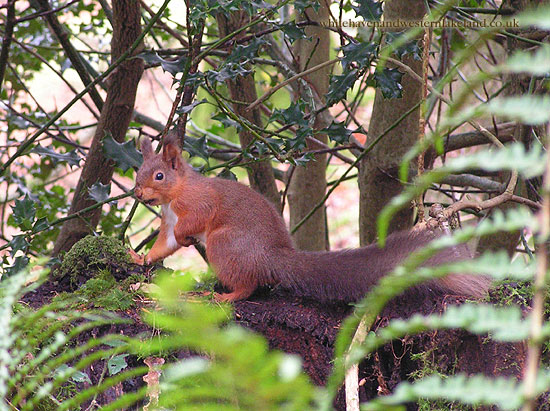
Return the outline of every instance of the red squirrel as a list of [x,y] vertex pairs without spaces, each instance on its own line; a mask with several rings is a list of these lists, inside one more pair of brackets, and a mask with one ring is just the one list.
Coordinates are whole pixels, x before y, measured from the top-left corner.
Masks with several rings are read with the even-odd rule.
[[[182,246],[190,246],[198,240],[205,242],[208,260],[221,283],[232,292],[216,295],[219,301],[234,301],[248,298],[258,287],[268,285],[281,285],[297,294],[322,300],[351,302],[361,300],[373,285],[416,249],[432,240],[435,236],[427,233],[405,232],[390,235],[384,248],[372,245],[356,249],[322,252],[308,252],[295,249],[283,219],[268,200],[254,190],[240,183],[219,178],[208,178],[196,172],[183,160],[180,147],[172,133],[165,138],[162,154],[154,154],[150,140],[144,139],[141,144],[143,163],[136,175],[135,196],[148,205],[162,205],[162,215],[159,236],[147,255],[143,256],[129,250],[133,260],[139,264],[150,264],[169,256]],[[487,278],[462,274],[451,274],[443,278],[431,281],[424,288],[473,297],[484,297],[490,284]],[[452,249],[443,251],[428,261],[428,265],[468,258],[464,251]]]

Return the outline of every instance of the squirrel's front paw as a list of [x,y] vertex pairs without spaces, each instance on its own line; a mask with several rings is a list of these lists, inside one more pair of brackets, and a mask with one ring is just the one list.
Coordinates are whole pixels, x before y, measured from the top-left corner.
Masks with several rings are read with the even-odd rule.
[[132,260],[135,264],[144,265],[145,263],[145,256],[137,253],[132,249],[128,249],[128,253],[129,253]]

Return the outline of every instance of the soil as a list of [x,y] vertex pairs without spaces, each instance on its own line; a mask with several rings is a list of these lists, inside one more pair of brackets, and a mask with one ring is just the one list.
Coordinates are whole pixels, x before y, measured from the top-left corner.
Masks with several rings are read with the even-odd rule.
[[[360,365],[360,400],[364,401],[392,391],[401,382],[428,367],[444,374],[464,373],[468,374],[481,373],[490,376],[509,376],[520,377],[525,360],[526,348],[523,344],[498,343],[482,336],[454,330],[431,332],[407,337],[384,346]],[[282,289],[257,291],[249,300],[234,303],[234,314],[236,322],[265,336],[271,348],[299,355],[303,360],[304,369],[315,385],[323,385],[330,373],[334,343],[343,319],[353,311],[350,306],[339,304],[328,304],[297,297]],[[396,318],[407,318],[416,313],[442,313],[448,305],[464,303],[464,298],[453,296],[417,295],[409,293],[390,303],[374,324],[374,330],[384,326],[390,320]],[[60,292],[70,292],[90,278],[98,267],[94,267],[88,272],[80,272],[77,285],[65,278],[46,282],[39,289],[24,296],[24,302],[32,307],[37,308],[47,303]],[[123,318],[133,320],[128,324],[115,324],[90,330],[90,334],[96,336],[108,333],[118,333],[130,336],[136,336],[144,333],[151,335],[151,328],[141,321],[141,312],[146,302],[138,301],[134,307],[118,314]],[[144,384],[142,377],[135,377],[95,398],[98,404],[107,404],[123,392],[133,391]],[[85,370],[94,385],[100,380],[105,366],[104,361],[98,361]],[[340,392],[335,402],[335,409],[345,409],[343,394]],[[129,366],[143,365],[143,359],[127,357]],[[143,273],[144,267],[136,266],[131,270]],[[91,336],[83,334],[79,337],[82,342]],[[177,357],[188,357],[193,353],[185,352]],[[415,404],[410,404],[407,409],[416,409]],[[113,272],[120,272],[118,265]],[[80,383],[83,389],[88,383]],[[116,276],[122,279],[123,273]]]

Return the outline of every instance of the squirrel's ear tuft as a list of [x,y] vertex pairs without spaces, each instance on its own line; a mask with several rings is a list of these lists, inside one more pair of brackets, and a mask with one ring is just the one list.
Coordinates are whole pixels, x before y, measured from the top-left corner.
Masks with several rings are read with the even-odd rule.
[[153,155],[153,151],[151,141],[147,138],[143,138],[140,142],[140,149],[143,156],[143,158],[147,158]]
[[171,168],[176,169],[180,168],[181,162],[182,162],[181,151],[176,133],[171,131],[164,137],[163,144],[163,148],[162,155],[163,161],[171,166]]

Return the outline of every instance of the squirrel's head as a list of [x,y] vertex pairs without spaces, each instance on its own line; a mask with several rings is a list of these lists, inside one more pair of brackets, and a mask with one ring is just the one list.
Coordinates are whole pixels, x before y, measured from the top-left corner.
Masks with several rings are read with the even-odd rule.
[[141,143],[141,152],[143,156],[143,162],[137,173],[136,177],[135,196],[141,201],[150,205],[157,205],[168,204],[176,195],[175,191],[188,169],[187,165],[184,161],[181,155],[181,150],[174,133],[169,133],[164,139],[162,153],[156,154],[153,150],[150,140],[144,138]]

